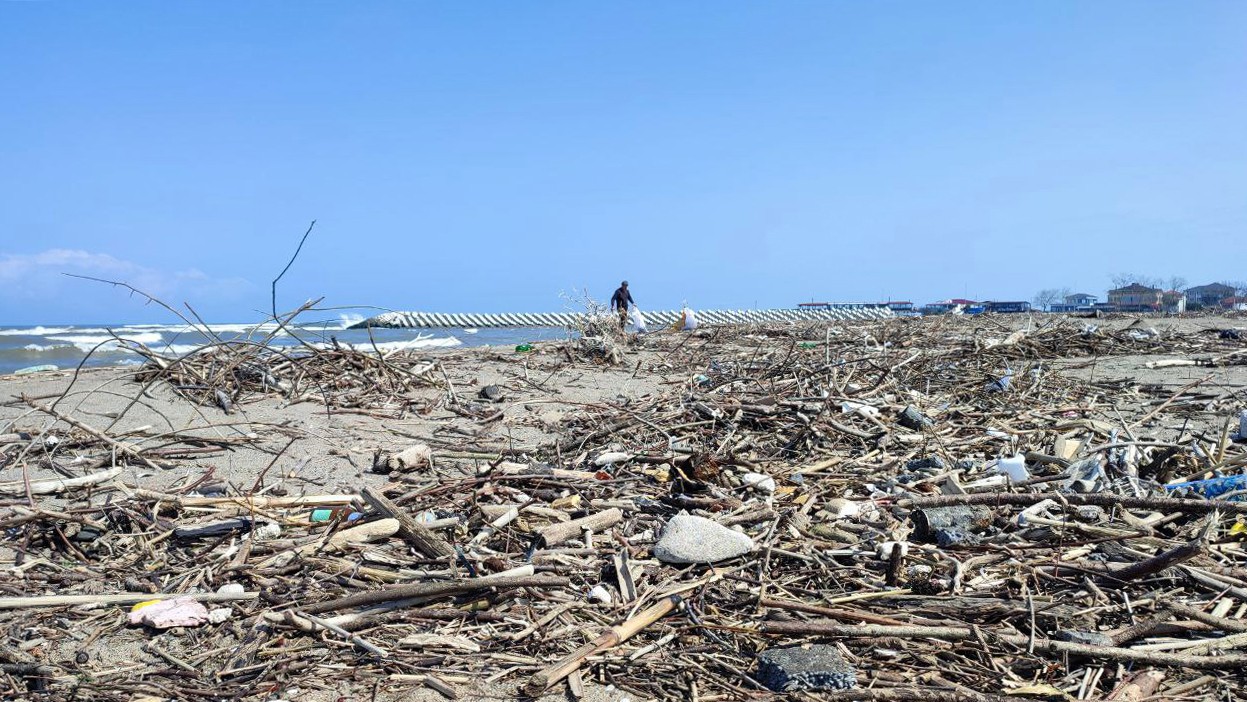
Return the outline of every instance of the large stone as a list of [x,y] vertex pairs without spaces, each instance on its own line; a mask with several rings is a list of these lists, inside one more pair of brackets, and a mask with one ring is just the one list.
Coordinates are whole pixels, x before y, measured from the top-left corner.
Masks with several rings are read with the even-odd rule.
[[813,645],[808,647],[771,648],[758,655],[758,672],[757,679],[769,689],[776,692],[783,692],[799,690],[844,690],[856,687],[856,669],[846,662],[834,646],[826,645]]
[[661,561],[674,564],[713,563],[741,556],[751,552],[754,546],[750,537],[705,518],[680,513],[669,520],[653,550],[654,555]]

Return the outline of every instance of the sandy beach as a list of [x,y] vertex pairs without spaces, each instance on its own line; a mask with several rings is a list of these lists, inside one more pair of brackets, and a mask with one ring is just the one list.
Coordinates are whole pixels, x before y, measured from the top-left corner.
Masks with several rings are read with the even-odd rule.
[[[398,393],[361,383],[331,407],[313,397],[249,391],[232,396],[228,413],[217,403],[197,404],[162,379],[136,380],[136,366],[0,377],[0,429],[7,536],[0,544],[0,597],[206,592],[237,582],[260,599],[236,603],[227,622],[162,630],[125,624],[126,606],[22,607],[0,610],[9,663],[50,667],[8,678],[21,685],[40,675],[59,700],[78,684],[94,699],[441,699],[419,676],[440,675],[464,699],[509,698],[538,669],[637,612],[608,566],[624,550],[637,563],[635,604],[687,585],[708,628],[666,620],[584,666],[585,695],[594,700],[669,698],[739,699],[755,694],[753,650],[782,643],[752,634],[768,620],[760,596],[824,606],[846,596],[884,593],[948,563],[916,537],[901,499],[936,494],[948,468],[914,478],[909,462],[936,455],[946,468],[962,460],[961,485],[991,476],[994,458],[1026,454],[1030,476],[1054,478],[1093,446],[1138,441],[1133,468],[1150,486],[1209,467],[1182,448],[1161,456],[1152,445],[1213,446],[1247,400],[1247,345],[1220,332],[1245,325],[1242,318],[1068,319],[1040,316],[906,319],[867,323],[702,329],[693,334],[666,332],[633,339],[613,365],[571,342],[542,343],[531,353],[475,348],[416,352],[417,378]],[[333,632],[304,633],[265,617],[350,593],[520,569],[530,563],[570,584],[427,600],[421,607],[477,607],[489,620],[386,619],[358,634],[390,653],[379,661]],[[359,495],[368,487],[384,492],[409,513],[452,522],[437,533],[461,553],[450,561],[424,557],[397,536],[325,550],[325,526],[307,521],[315,501],[286,508],[243,508],[225,498]],[[752,539],[758,550],[713,567],[664,564],[651,551],[664,523],[681,509],[726,523]],[[890,678],[861,640],[840,639],[861,687],[897,686],[920,671],[920,642],[903,643],[893,665],[907,674]],[[1014,672],[991,684],[971,665],[954,687],[1000,696],[1031,677],[1036,657],[999,651]],[[579,532],[557,546],[531,541],[544,527],[618,508],[623,516],[585,542]],[[248,529],[197,539],[172,537],[173,529],[242,516],[281,525],[270,546]],[[957,596],[1026,601],[1027,597],[994,590],[992,550],[952,545],[957,559],[984,558],[979,579],[967,577]],[[1085,562],[1133,562],[1190,536],[1195,517],[1180,528],[1156,527],[1134,552],[1108,552]],[[1000,507],[991,534],[1003,548],[1060,548],[1007,522],[1009,507]],[[1073,581],[1023,574],[1044,601],[1098,601]],[[1222,567],[1227,587],[1243,578],[1244,553],[1230,545],[1191,563]],[[377,473],[375,457],[427,445],[432,464]],[[881,599],[862,602],[857,621],[908,620],[911,606]],[[114,469],[116,476],[97,485],[28,495],[25,487]],[[907,576],[874,552],[879,543],[914,541]],[[1123,605],[1109,598],[1081,626],[1113,631]],[[1179,586],[1171,576],[1136,592],[1135,619],[1160,608],[1145,594]],[[1099,514],[1085,530],[1123,528],[1147,516]],[[1047,675],[1059,688],[1097,662],[1092,658]],[[1013,386],[991,395],[981,385],[1011,368]],[[901,414],[912,406],[931,419],[930,426],[904,426]],[[848,499],[870,516],[839,517],[832,501]],[[1222,465],[1244,455],[1242,445],[1222,444]],[[587,600],[585,592],[605,584],[613,602]],[[770,477],[770,490],[748,488],[747,473]],[[1173,684],[1198,678],[1193,670],[1169,669]],[[521,518],[482,531],[511,507]],[[1204,681],[1200,694],[1210,695],[1234,681]],[[435,634],[422,649],[399,640]],[[689,660],[706,672],[690,687]],[[963,610],[968,625],[997,626]],[[512,639],[528,625],[538,632],[520,642]],[[1192,361],[1187,365],[1148,367],[1160,360]],[[554,607],[576,614],[550,619]]]

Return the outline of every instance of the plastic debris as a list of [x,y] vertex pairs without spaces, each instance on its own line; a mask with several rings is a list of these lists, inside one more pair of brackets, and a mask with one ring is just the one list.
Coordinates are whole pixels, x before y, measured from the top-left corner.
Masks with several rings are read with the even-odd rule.
[[191,597],[179,597],[165,600],[151,601],[136,604],[128,616],[128,622],[133,625],[143,625],[157,629],[199,626],[209,621],[209,613],[206,607]]

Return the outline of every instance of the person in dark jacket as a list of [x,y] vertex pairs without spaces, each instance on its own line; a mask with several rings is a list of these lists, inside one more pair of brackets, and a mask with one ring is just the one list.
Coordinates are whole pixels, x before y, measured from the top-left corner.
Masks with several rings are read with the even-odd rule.
[[629,304],[635,304],[628,288],[628,283],[625,279],[614,293],[610,302],[610,306],[612,310],[617,310],[619,317],[621,330],[625,329],[628,321],[628,310]]

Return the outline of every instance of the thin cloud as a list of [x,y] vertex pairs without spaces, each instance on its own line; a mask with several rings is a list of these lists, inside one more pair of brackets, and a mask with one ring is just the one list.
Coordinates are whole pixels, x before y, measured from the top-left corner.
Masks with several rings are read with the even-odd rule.
[[248,280],[235,277],[217,278],[195,268],[172,271],[165,271],[149,267],[105,253],[74,249],[55,248],[32,254],[0,253],[0,282],[11,295],[28,299],[65,294],[87,292],[83,286],[98,284],[66,277],[64,273],[102,278],[127,283],[156,297],[171,296],[191,300],[237,300],[255,288]]

